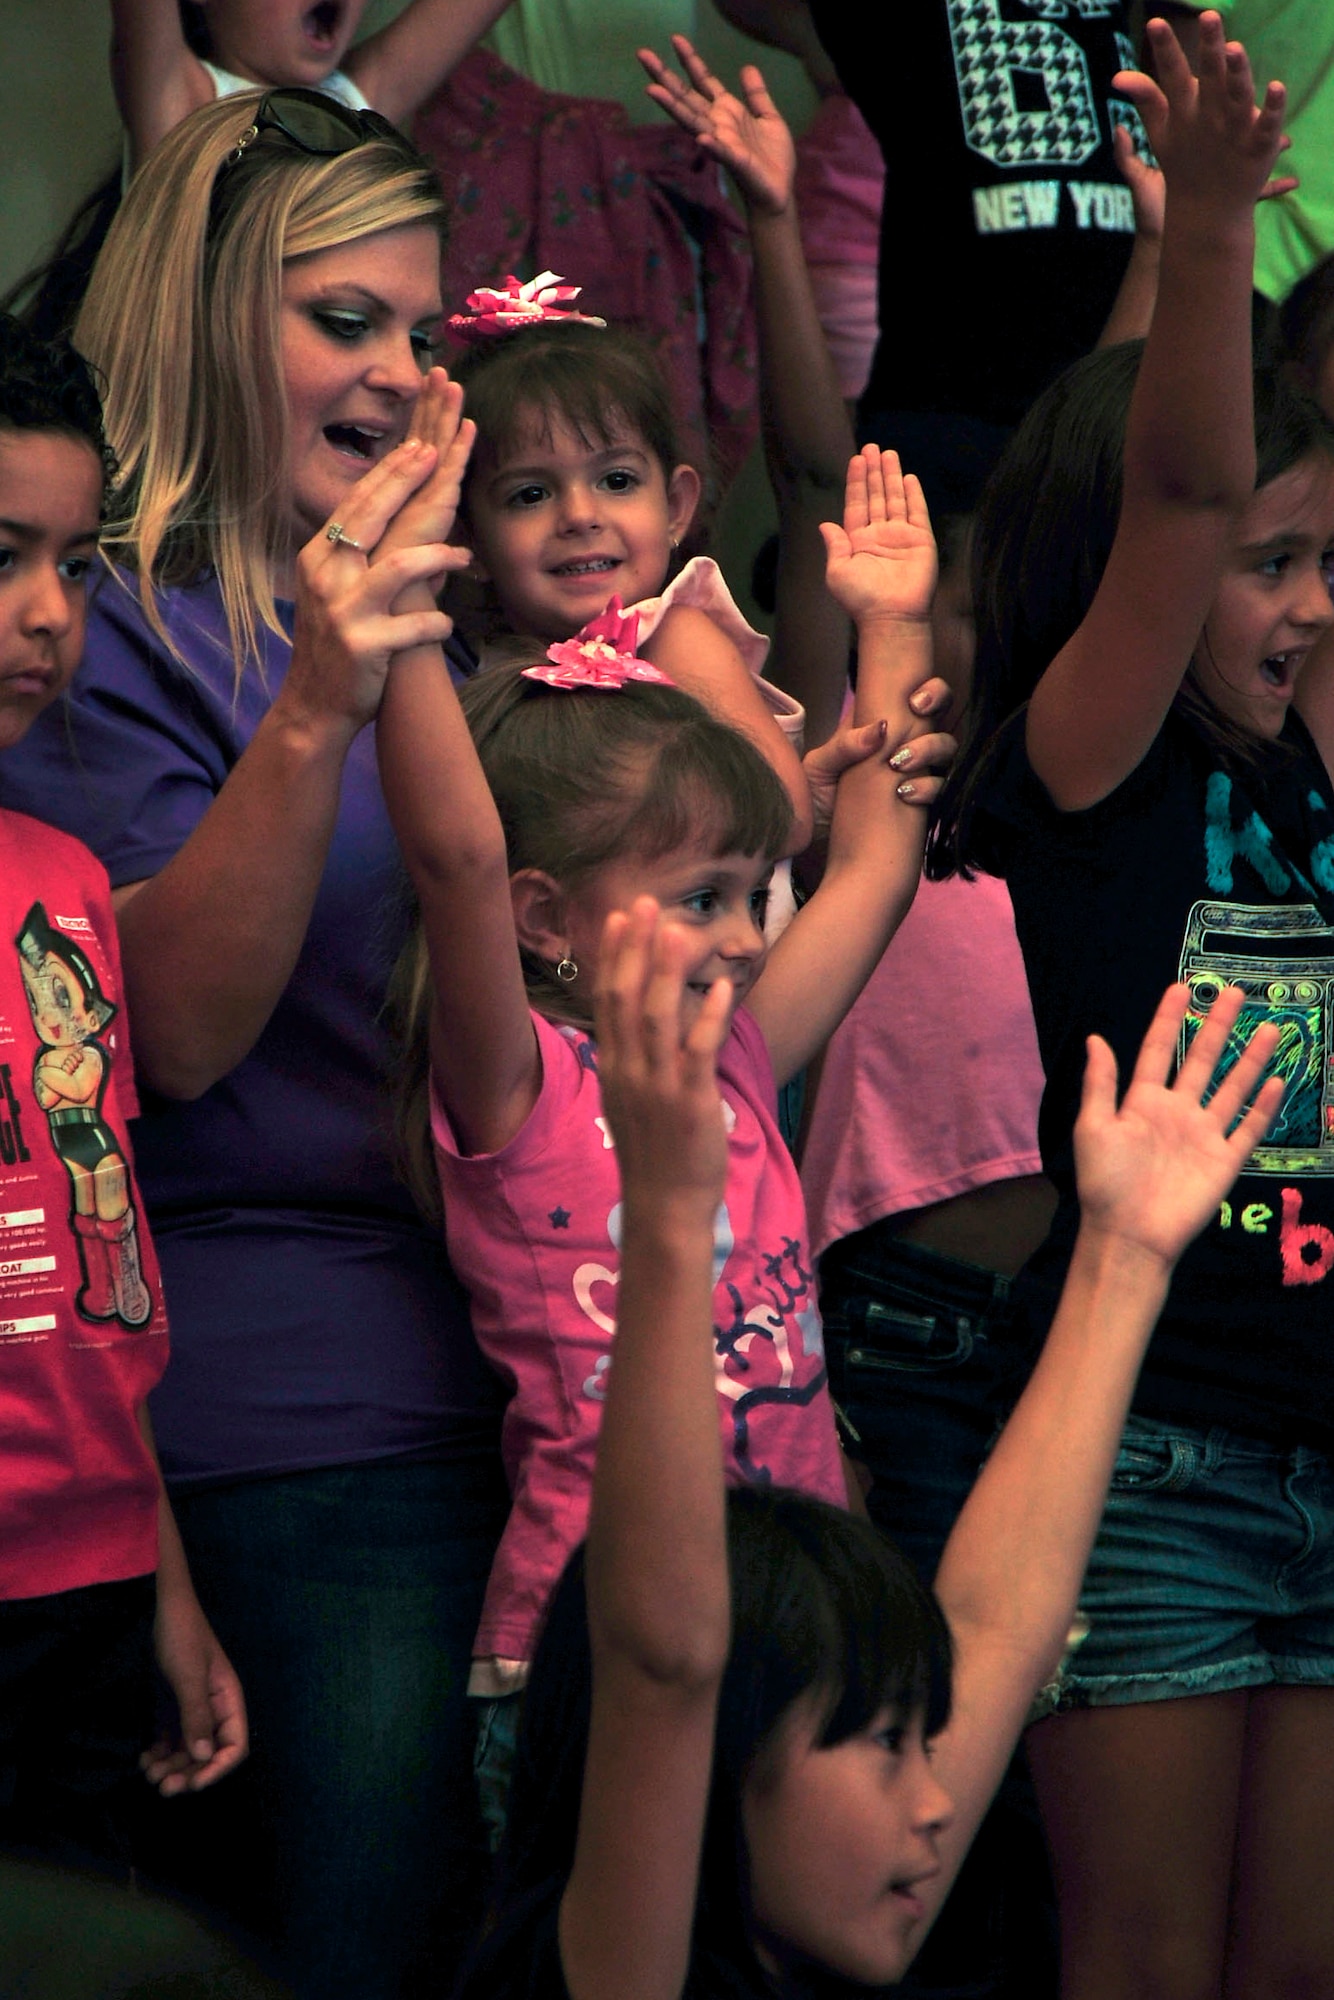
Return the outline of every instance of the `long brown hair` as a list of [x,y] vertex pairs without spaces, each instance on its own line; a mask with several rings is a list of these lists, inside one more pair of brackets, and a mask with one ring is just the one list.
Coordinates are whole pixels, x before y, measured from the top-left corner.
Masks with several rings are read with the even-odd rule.
[[[654,861],[692,840],[712,842],[714,852],[778,856],[788,842],[792,806],[780,779],[747,737],[715,718],[691,696],[672,686],[638,682],[619,692],[553,690],[522,675],[537,658],[531,642],[515,641],[508,657],[484,669],[461,692],[462,705],[503,825],[509,870],[539,869],[565,888],[576,890],[610,860],[628,855]],[[429,1127],[429,1032],[433,995],[423,927],[419,920],[392,976],[389,1009],[402,1049],[396,1091],[396,1122],[405,1178],[423,1211],[438,1217],[440,1206]],[[592,1014],[585,999],[557,981],[551,968],[525,952],[524,973],[531,1005],[546,1017],[588,1028]]]

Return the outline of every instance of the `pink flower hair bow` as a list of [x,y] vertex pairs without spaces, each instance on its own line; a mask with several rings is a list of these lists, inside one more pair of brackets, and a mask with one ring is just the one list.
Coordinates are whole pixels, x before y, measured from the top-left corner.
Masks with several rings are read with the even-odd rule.
[[501,288],[480,288],[466,296],[466,311],[449,316],[448,325],[460,338],[468,340],[498,336],[544,322],[575,322],[605,328],[606,320],[563,308],[580,296],[581,287],[568,285],[554,272],[546,271],[524,284],[513,275],[507,276]]
[[640,618],[636,612],[625,613],[620,596],[614,596],[602,614],[584,626],[574,637],[547,648],[549,666],[537,665],[524,669],[522,676],[558,688],[569,690],[621,690],[630,680],[674,685],[669,676],[635,653]]

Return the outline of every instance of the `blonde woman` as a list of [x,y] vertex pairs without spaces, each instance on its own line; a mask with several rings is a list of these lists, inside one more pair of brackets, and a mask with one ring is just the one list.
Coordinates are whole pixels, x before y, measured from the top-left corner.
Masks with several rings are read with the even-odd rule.
[[107,545],[117,566],[93,594],[84,669],[67,709],[5,761],[4,801],[81,834],[108,865],[116,895],[139,1078],[150,1094],[137,1145],[173,1316],[176,1353],[153,1418],[201,1596],[251,1695],[258,1801],[251,1821],[219,1846],[220,1895],[240,1898],[239,1869],[270,1853],[287,1974],[300,1993],[371,2000],[414,1990],[413,1962],[447,1971],[449,1938],[476,1902],[468,1873],[474,1813],[462,1701],[468,1654],[505,1498],[494,1438],[495,1397],[439,1246],[395,1178],[384,1123],[384,986],[401,940],[391,910],[398,869],[368,734],[392,649],[448,631],[439,614],[392,615],[398,590],[444,564],[443,550],[406,551],[370,570],[364,556],[436,458],[404,440],[437,315],[442,198],[428,166],[384,121],[297,89],[229,98],[195,112],[169,135],[134,182],[101,257],[78,329],[78,344],[105,377],[108,429],[120,466]]

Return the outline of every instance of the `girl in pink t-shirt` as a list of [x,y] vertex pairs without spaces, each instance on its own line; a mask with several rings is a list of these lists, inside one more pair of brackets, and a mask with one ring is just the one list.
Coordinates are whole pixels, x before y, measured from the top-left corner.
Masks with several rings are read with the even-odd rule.
[[[862,630],[858,706],[834,813],[824,881],[771,952],[762,931],[768,879],[789,838],[793,807],[780,779],[751,743],[631,651],[637,623],[609,613],[583,635],[483,671],[458,702],[437,646],[396,657],[377,728],[386,799],[421,902],[425,956],[415,979],[416,1136],[419,1161],[426,1153],[428,1046],[431,1131],[444,1188],[450,1255],[472,1293],[478,1338],[515,1387],[505,1441],[514,1502],[477,1640],[474,1691],[495,1696],[520,1683],[547,1596],[584,1527],[619,1274],[619,1184],[598,1097],[590,999],[605,916],[649,893],[699,940],[687,983],[697,1002],[722,977],[734,988],[736,1012],[722,1060],[732,1156],[727,1200],[718,1217],[714,1305],[720,1419],[732,1476],[842,1498],[844,1487],[828,1398],[799,1187],[774,1123],[774,1088],[802,1065],[847,1010],[911,899],[932,781],[900,775],[925,768],[940,740],[904,741],[940,691],[925,694],[936,555],[919,487],[872,447],[850,465],[843,527],[828,527],[829,584]],[[439,537],[470,440],[457,389],[435,374],[419,406],[418,427],[442,446],[435,516],[410,505],[388,542]],[[668,493],[647,467],[627,540],[645,549],[669,540]]]

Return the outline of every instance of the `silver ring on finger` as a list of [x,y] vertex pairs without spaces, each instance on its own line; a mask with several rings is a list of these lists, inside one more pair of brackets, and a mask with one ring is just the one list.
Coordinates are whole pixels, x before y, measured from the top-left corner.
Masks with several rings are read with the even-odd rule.
[[334,546],[343,546],[355,552],[365,554],[364,546],[347,534],[340,523],[334,522],[329,524],[325,531],[327,540]]

